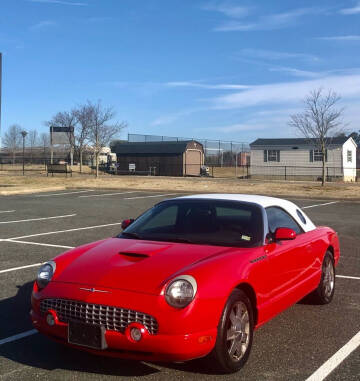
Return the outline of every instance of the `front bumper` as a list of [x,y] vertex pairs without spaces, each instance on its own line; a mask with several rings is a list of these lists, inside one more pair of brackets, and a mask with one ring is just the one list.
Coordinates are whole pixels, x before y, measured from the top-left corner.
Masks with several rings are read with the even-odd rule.
[[[39,291],[35,284],[32,296],[32,309],[30,313],[34,327],[40,332],[60,343],[95,354],[107,356],[140,360],[157,361],[183,361],[206,356],[214,347],[217,334],[217,324],[209,325],[209,320],[197,315],[197,310],[202,311],[201,315],[212,309],[203,310],[200,305],[192,308],[181,310],[175,310],[167,305],[163,298],[151,295],[135,295],[131,292],[112,290],[111,299],[109,294],[99,295],[85,294],[73,285],[62,284],[60,288],[58,286],[49,284],[44,290]],[[131,341],[125,333],[109,330],[105,330],[106,349],[102,350],[93,349],[68,343],[68,324],[55,319],[55,324],[51,327],[46,320],[46,315],[40,314],[40,301],[44,298],[50,298],[55,296],[70,299],[110,305],[114,305],[114,295],[116,300],[120,300],[123,307],[143,310],[156,317],[159,323],[159,331],[155,334],[145,334],[139,342]],[[200,320],[204,323],[199,325]]]
[[44,317],[31,310],[30,314],[34,327],[40,332],[48,336],[58,342],[76,348],[100,355],[123,358],[154,361],[184,361],[205,356],[211,351],[214,346],[216,338],[216,329],[209,330],[190,334],[176,335],[163,334],[147,335],[138,342],[133,342],[128,339],[125,334],[113,331],[105,331],[105,337],[107,345],[107,349],[103,350],[98,350],[68,343],[68,324],[57,321],[54,326],[49,326]]

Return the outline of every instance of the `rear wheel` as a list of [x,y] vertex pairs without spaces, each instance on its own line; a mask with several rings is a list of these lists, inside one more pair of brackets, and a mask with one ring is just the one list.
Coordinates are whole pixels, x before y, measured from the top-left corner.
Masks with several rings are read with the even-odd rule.
[[313,292],[313,296],[315,300],[318,304],[327,304],[331,302],[333,298],[335,290],[335,269],[333,256],[331,252],[327,251],[324,258],[322,265],[322,270],[321,279],[317,289]]
[[244,291],[236,289],[232,293],[229,298],[224,309],[218,328],[217,340],[214,349],[210,355],[211,363],[217,370],[223,373],[232,373],[240,370],[247,360],[249,356],[252,344],[253,336],[253,311],[251,303]]

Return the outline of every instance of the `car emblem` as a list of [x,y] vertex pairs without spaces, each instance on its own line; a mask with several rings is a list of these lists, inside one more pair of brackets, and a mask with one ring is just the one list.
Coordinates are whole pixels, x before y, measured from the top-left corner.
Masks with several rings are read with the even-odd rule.
[[103,290],[99,290],[94,288],[80,288],[80,290],[82,290],[92,292],[97,292],[106,293],[110,293],[110,291]]

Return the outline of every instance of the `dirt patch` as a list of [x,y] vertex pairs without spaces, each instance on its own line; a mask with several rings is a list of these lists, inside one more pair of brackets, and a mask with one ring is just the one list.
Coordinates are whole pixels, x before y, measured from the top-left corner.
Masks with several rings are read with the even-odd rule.
[[9,176],[5,175],[0,177],[0,195],[7,195],[27,193],[32,193],[70,189],[92,188],[99,189],[114,189],[147,190],[163,192],[168,192],[225,193],[240,193],[261,194],[275,196],[336,199],[360,200],[360,183],[330,183],[323,187],[319,183],[303,182],[270,182],[233,179],[199,178],[183,178],[138,176],[103,176],[97,179],[89,175],[76,176],[66,178],[63,174],[52,177],[40,176]]

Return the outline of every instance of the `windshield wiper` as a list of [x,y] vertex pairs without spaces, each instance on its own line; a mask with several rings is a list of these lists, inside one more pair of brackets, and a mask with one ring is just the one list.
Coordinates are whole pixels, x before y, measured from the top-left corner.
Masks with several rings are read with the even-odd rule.
[[122,238],[123,237],[128,238],[132,238],[141,240],[143,238],[141,237],[136,233],[132,232],[122,232],[120,236],[118,237]]
[[179,243],[195,243],[190,240],[185,238],[180,238],[168,237],[164,237],[158,238],[160,237],[154,237],[156,238],[152,238],[152,240],[157,241],[163,241]]

